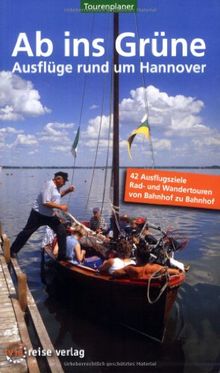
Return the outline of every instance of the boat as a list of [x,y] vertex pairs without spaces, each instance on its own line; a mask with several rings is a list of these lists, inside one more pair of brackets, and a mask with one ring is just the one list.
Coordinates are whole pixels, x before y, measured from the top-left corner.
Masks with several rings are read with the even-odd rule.
[[117,323],[135,332],[146,336],[157,341],[162,342],[164,338],[167,323],[169,315],[176,298],[178,289],[185,279],[185,276],[183,272],[178,275],[170,276],[160,276],[156,278],[140,279],[115,279],[108,275],[104,275],[93,269],[82,265],[75,265],[68,262],[58,262],[49,245],[44,248],[46,254],[49,256],[59,273],[59,277],[63,277],[73,291],[74,298],[83,309],[88,311],[89,314],[96,313],[100,319],[107,318],[108,323]]
[[[167,273],[142,279],[120,278],[113,278],[112,276],[102,274],[96,270],[82,265],[77,265],[64,261],[57,261],[52,249],[51,245],[45,245],[44,251],[52,261],[54,266],[59,271],[60,277],[66,278],[75,295],[80,303],[80,308],[87,309],[91,312],[92,305],[99,317],[104,314],[110,322],[118,323],[134,331],[149,337],[157,341],[163,342],[168,318],[173,305],[176,299],[178,290],[185,280],[185,275],[182,271],[178,275],[168,276]],[[118,231],[117,220],[119,216],[119,108],[119,75],[114,72],[113,77],[113,167],[112,171],[113,175],[113,207],[114,213],[112,214],[113,226],[113,238],[117,239]],[[114,12],[114,41],[118,35],[119,23],[119,15]],[[114,54],[113,65],[118,65],[119,59],[117,52],[114,49]]]

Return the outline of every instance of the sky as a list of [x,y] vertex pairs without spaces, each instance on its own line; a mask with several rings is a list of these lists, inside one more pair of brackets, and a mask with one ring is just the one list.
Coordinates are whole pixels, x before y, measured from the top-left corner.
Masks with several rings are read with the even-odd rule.
[[[66,2],[59,0],[22,0],[18,2],[11,0],[1,0],[0,9],[0,105],[0,165],[21,166],[72,166],[74,161],[70,151],[78,126],[80,126],[80,137],[76,162],[76,166],[90,166],[94,164],[98,136],[99,137],[97,165],[106,165],[108,143],[112,142],[109,138],[109,125],[111,121],[111,72],[103,73],[79,73],[76,68],[80,64],[112,64],[112,14],[83,14],[78,11],[80,1],[74,0]],[[220,165],[220,127],[219,123],[220,111],[220,56],[219,29],[220,7],[219,0],[202,1],[196,0],[178,0],[174,2],[170,0],[138,0],[138,14],[120,14],[120,33],[131,32],[135,33],[135,38],[127,38],[136,48],[135,55],[131,57],[120,56],[120,64],[133,64],[135,73],[120,73],[120,166],[140,167],[152,166],[152,155],[149,141],[140,136],[136,137],[132,146],[132,159],[129,158],[127,150],[127,137],[141,122],[143,117],[147,112],[156,166],[203,166]],[[154,64],[206,65],[204,73],[140,73],[140,62]],[[73,65],[73,73],[60,76],[56,74],[13,72],[15,64],[26,67],[40,62]],[[155,57],[148,46],[145,51],[145,56],[139,57],[139,39],[153,38],[154,32],[165,32],[168,48],[167,57]],[[64,56],[64,31],[68,31],[71,39],[85,38],[89,40],[90,57],[85,57],[81,48],[78,56],[68,56]],[[50,56],[37,56],[36,31],[41,31],[41,37],[52,40],[53,50]],[[183,38],[187,41],[188,55],[183,57],[178,49],[177,56],[171,56],[170,42],[171,38]],[[26,33],[33,56],[28,56],[26,51],[19,51],[16,56],[12,56],[19,33]],[[196,38],[204,39],[206,47],[204,56],[196,57],[191,54],[189,48],[191,41]],[[91,56],[93,51],[92,40],[98,38],[104,38],[105,55],[99,57]],[[158,49],[161,49],[161,38],[158,38]],[[121,48],[128,52],[125,45],[125,40]],[[44,43],[42,47],[44,53],[46,47]]]

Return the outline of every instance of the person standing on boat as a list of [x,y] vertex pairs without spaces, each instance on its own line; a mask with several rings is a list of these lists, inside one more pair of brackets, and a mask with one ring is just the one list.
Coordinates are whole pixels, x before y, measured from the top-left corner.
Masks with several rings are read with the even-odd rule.
[[90,220],[90,229],[98,233],[105,231],[106,227],[105,219],[104,218],[101,214],[101,211],[99,207],[95,207],[94,209],[93,207],[93,215]]
[[25,227],[18,235],[11,247],[11,257],[15,257],[16,255],[25,244],[29,238],[39,227],[44,226],[48,226],[56,233],[58,241],[59,252],[58,253],[58,260],[66,260],[66,231],[64,225],[60,221],[58,217],[54,213],[54,208],[66,212],[68,209],[68,205],[60,203],[61,198],[67,194],[74,191],[75,189],[73,185],[64,190],[60,190],[65,184],[68,179],[68,173],[60,171],[54,174],[54,178],[49,181],[45,183],[41,191],[34,202],[31,212]]

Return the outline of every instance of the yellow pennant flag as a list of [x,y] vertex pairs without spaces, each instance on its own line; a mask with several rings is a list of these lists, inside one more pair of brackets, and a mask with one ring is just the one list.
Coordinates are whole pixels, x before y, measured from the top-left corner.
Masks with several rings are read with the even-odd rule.
[[132,158],[131,153],[131,146],[135,137],[137,134],[141,134],[145,136],[148,139],[150,139],[150,128],[147,119],[146,119],[134,130],[133,130],[129,137],[127,141],[128,141],[128,151],[130,158]]

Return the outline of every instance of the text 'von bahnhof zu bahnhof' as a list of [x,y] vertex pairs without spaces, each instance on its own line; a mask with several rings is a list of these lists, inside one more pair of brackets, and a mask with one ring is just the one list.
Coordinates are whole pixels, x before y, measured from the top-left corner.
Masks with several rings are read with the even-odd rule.
[[[98,59],[108,54],[106,50],[104,38],[96,38],[91,40],[86,38],[72,38],[69,31],[64,31],[63,46],[63,56],[57,56],[56,51],[56,43],[52,40],[44,35],[40,31],[36,31],[34,41],[26,32],[19,33],[11,55],[14,58],[27,57],[41,59],[36,63],[27,63],[16,61],[11,72],[26,73],[43,73],[56,74],[60,76],[74,71],[74,66],[72,58],[75,58],[74,62],[78,63],[77,58],[80,58],[81,69],[77,68],[77,72],[102,72],[106,73],[110,72],[111,68],[109,61],[102,62],[102,67]],[[188,40],[182,37],[176,38],[167,38],[165,31],[155,31],[151,37],[137,39],[136,34],[132,32],[126,32],[119,34],[115,41],[115,49],[120,56],[126,58],[126,63],[130,58],[141,57],[139,68],[141,73],[204,73],[207,64],[197,62],[205,57],[206,49],[206,44],[204,39],[198,37]],[[92,69],[90,65],[90,70],[82,64],[82,57],[93,57]],[[57,63],[57,59],[64,57],[67,59],[68,64]],[[134,64],[132,70],[132,64],[129,71],[120,70],[116,72],[135,72],[136,65]],[[56,63],[48,58],[52,58],[56,56]],[[175,63],[175,57],[178,57],[178,64]],[[169,58],[169,63],[166,64],[166,58]],[[161,60],[163,60],[163,63],[154,63]],[[183,62],[179,63],[181,57]],[[142,58],[146,58],[145,62]]]

